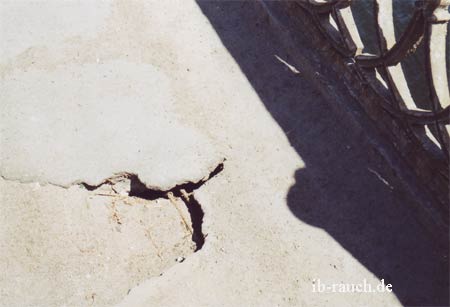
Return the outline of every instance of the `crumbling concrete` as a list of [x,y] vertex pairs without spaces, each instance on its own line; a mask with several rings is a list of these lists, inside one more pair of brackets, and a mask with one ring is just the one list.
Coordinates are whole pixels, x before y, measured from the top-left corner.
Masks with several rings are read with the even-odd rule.
[[[2,47],[1,74],[1,172],[5,179],[1,183],[1,306],[43,305],[148,306],[290,306],[427,304],[431,299],[442,304],[449,284],[443,277],[446,258],[408,212],[413,200],[402,188],[402,183],[376,150],[363,130],[354,129],[345,116],[331,113],[328,101],[320,95],[300,66],[292,64],[289,53],[271,32],[274,20],[252,2],[128,1],[71,3],[45,1],[23,6],[23,2],[1,2],[1,31],[9,41]],[[394,293],[313,293],[312,286],[317,279],[330,283],[358,283],[365,280],[375,286],[381,278],[393,284]],[[201,249],[194,253],[193,238],[199,224],[205,240]],[[189,210],[189,203],[201,206],[201,214]],[[224,160],[223,171],[206,181]],[[41,186],[36,182],[51,183],[68,187]],[[132,180],[141,181],[140,189],[133,189]],[[391,185],[386,185],[373,171]]]

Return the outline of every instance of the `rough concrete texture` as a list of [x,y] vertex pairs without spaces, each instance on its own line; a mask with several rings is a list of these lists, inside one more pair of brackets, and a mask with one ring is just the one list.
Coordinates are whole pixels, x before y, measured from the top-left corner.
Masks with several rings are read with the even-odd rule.
[[[448,259],[410,213],[408,205],[413,201],[402,188],[402,184],[371,144],[370,136],[348,124],[347,119],[330,112],[329,104],[310,83],[301,66],[289,67],[289,52],[271,31],[275,21],[255,2],[179,1],[67,2],[1,2],[1,32],[13,47],[2,46],[2,157],[2,176],[22,181],[39,181],[65,185],[78,181],[97,183],[119,172],[134,173],[151,188],[168,189],[182,182],[195,182],[208,176],[222,158],[226,158],[223,171],[191,191],[204,211],[203,232],[206,241],[203,248],[179,263],[170,258],[187,255],[192,243],[184,237],[179,217],[170,202],[161,198],[157,203],[128,196],[114,207],[123,215],[121,226],[111,217],[114,206],[110,196],[95,195],[99,189],[87,191],[76,186],[67,189],[50,185],[36,189],[34,184],[3,180],[1,188],[2,223],[1,276],[1,306],[42,305],[106,306],[117,303],[122,306],[330,306],[445,305],[448,301]],[[381,278],[393,285],[394,293],[314,293],[311,288],[318,278],[325,283],[378,283]],[[167,253],[162,262],[144,233],[147,228],[157,231],[158,243]],[[109,257],[116,260],[110,274],[106,272]]]
[[[174,110],[177,104],[185,103],[183,97],[176,94],[167,71],[163,68],[168,55],[145,38],[145,32],[121,25],[129,22],[135,15],[122,5],[109,6],[95,4],[82,6],[93,15],[86,21],[89,26],[77,27],[84,17],[62,18],[84,12],[69,10],[76,3],[60,4],[54,2],[34,3],[29,6],[15,5],[7,2],[2,5],[2,15],[9,15],[11,5],[14,18],[10,17],[2,21],[2,34],[8,38],[8,43],[2,46],[3,59],[1,68],[2,80],[0,91],[2,140],[1,173],[6,178],[28,182],[32,181],[47,182],[64,186],[81,181],[95,186],[115,173],[126,172],[136,174],[150,187],[167,190],[178,184],[190,181],[197,181],[214,168],[220,160],[209,143],[200,132],[181,122]],[[40,35],[55,27],[63,30],[48,32],[51,39],[42,41]],[[20,23],[17,30],[12,30],[21,18],[28,18],[33,21]],[[22,47],[24,31],[29,37],[29,45]],[[87,37],[79,35],[88,30]],[[62,16],[55,18],[55,10]],[[17,36],[11,37],[11,30]],[[40,27],[33,27],[35,22]]]
[[2,195],[2,213],[0,217],[0,247],[2,259],[0,266],[1,275],[0,282],[1,305],[6,306],[86,306],[93,305],[104,306],[111,305],[124,297],[131,288],[151,277],[155,277],[174,264],[177,257],[185,257],[193,253],[189,216],[186,207],[179,200],[174,204],[165,199],[150,201],[109,192],[105,189],[91,193],[78,187],[63,189],[52,186],[42,186],[36,183],[24,184],[0,180],[0,188]]

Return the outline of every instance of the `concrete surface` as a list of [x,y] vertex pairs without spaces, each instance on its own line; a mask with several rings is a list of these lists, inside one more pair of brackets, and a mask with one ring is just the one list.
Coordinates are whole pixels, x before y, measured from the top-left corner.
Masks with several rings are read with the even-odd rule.
[[[78,5],[74,2],[60,4],[51,1],[31,4],[7,2],[2,3],[2,14],[9,17],[2,21],[2,35],[6,36],[8,43],[2,46],[3,59],[1,68],[2,82],[0,90],[2,143],[1,172],[5,178],[29,182],[35,181],[51,183],[67,187],[76,182],[85,182],[91,185],[96,185],[116,173],[125,172],[136,174],[150,187],[167,190],[178,184],[202,179],[204,175],[213,170],[220,159],[202,133],[177,120],[176,104],[183,103],[183,96],[177,95],[167,71],[163,68],[168,54],[161,54],[162,49],[152,48],[152,42],[145,39],[145,33],[124,25],[135,15],[121,5],[109,6],[83,3],[84,10],[71,10]],[[86,18],[89,26],[77,27]],[[23,47],[23,32],[29,44]],[[92,16],[80,16],[85,11],[91,12]],[[136,44],[147,41],[141,48],[136,48]],[[45,40],[41,39],[42,32],[49,36]],[[22,22],[15,26],[23,17],[30,21]],[[79,36],[87,30],[89,35]],[[11,38],[10,32],[17,34]]]
[[[273,28],[275,21],[256,2],[130,1],[105,2],[3,1],[1,7],[1,32],[9,44],[2,44],[1,77],[1,204],[2,208],[1,289],[0,305],[7,306],[86,306],[181,306],[342,306],[443,305],[448,304],[448,257],[410,214],[408,204],[413,201],[362,130],[355,130],[345,117],[330,112],[329,104],[309,82],[301,67],[293,64]],[[118,173],[135,174],[153,193],[207,177],[225,157],[224,170],[190,191],[204,212],[203,222],[204,246],[192,255],[192,241],[184,235],[183,220],[164,195],[151,200],[127,195],[102,196],[105,186],[89,191],[72,183],[81,182],[96,185]],[[394,293],[314,293],[312,288],[318,278],[325,283],[378,283],[381,278],[393,284]],[[155,231],[165,254],[162,261],[144,233],[149,228]],[[114,206],[122,217],[118,226]],[[173,260],[180,256],[187,257],[181,264]]]
[[0,246],[2,258],[0,265],[1,276],[0,281],[1,306],[109,306],[122,299],[131,288],[151,277],[158,276],[174,264],[177,257],[185,257],[193,253],[193,249],[190,232],[183,223],[183,218],[190,219],[184,204],[173,204],[168,200],[163,199],[151,201],[123,196],[105,191],[90,193],[78,187],[63,189],[49,185],[43,186],[36,183],[24,184],[0,180],[0,189],[2,193],[2,213],[0,217]]

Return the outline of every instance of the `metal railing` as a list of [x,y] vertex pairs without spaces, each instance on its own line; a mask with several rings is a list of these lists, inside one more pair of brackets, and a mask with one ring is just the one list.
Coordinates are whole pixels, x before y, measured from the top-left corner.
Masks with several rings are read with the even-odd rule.
[[[439,155],[448,165],[449,153],[449,132],[450,98],[447,72],[450,63],[447,63],[450,43],[446,44],[447,34],[447,25],[450,18],[449,8],[450,0],[439,0],[417,1],[415,5],[415,9],[402,33],[396,37],[395,18],[393,12],[393,0],[364,0],[371,3],[370,23],[375,25],[373,53],[366,53],[367,47],[362,41],[361,30],[358,26],[362,21],[358,19],[354,8],[355,0],[296,0],[311,16],[318,28],[340,55],[348,61],[349,65],[355,65],[355,71],[375,90],[388,99],[380,100],[382,108],[398,119],[430,150],[438,151]],[[409,57],[417,55],[419,46],[423,51],[425,69],[416,69],[414,73],[423,74],[424,86],[422,91],[427,92],[420,100],[414,99],[402,64]]]

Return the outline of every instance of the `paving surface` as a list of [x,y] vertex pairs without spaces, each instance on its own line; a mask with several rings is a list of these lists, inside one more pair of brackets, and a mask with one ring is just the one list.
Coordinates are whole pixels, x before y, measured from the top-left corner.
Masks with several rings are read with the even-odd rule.
[[78,187],[63,189],[52,186],[41,186],[37,184],[23,184],[1,180],[0,187],[2,194],[2,214],[0,218],[1,255],[3,260],[0,264],[2,275],[0,282],[2,306],[81,306],[92,305],[109,306],[122,299],[131,288],[151,277],[156,277],[174,264],[177,258],[187,256],[193,253],[190,229],[183,224],[183,217],[189,222],[189,215],[184,205],[179,201],[175,203],[165,199],[151,201],[123,196],[105,191],[91,193]]
[[[325,306],[448,305],[448,255],[435,245],[432,238],[411,215],[408,205],[413,201],[402,187],[402,183],[372,145],[371,136],[349,124],[348,119],[331,111],[330,102],[322,97],[299,66],[290,59],[290,52],[277,37],[276,21],[256,2],[155,1],[111,2],[4,1],[0,3],[1,34],[8,42],[0,48],[1,102],[1,250],[0,305],[81,306],[141,306]],[[375,287],[381,279],[393,285],[394,293],[314,293],[313,284],[321,283],[370,283]],[[194,253],[194,243],[198,243],[199,222],[205,242],[201,249]],[[223,171],[212,172],[223,163]]]

